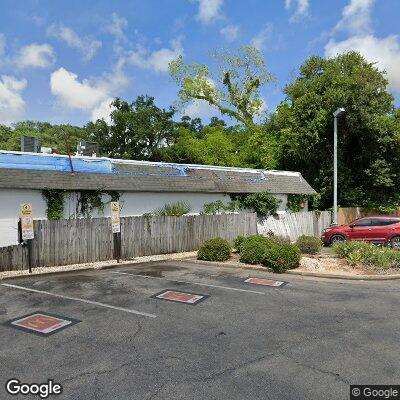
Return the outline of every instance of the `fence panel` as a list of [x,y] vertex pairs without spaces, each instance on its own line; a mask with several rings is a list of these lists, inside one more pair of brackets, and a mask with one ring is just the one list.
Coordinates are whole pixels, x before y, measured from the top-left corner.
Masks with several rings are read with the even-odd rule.
[[[255,214],[225,214],[217,215],[170,217],[121,217],[121,257],[127,259],[147,255],[162,254],[196,250],[203,241],[218,236],[232,242],[237,235],[252,235],[257,233],[257,220]],[[55,266],[109,260],[113,258],[113,238],[110,218],[92,218],[94,219],[43,220],[34,220],[34,238],[32,244],[32,267]],[[28,269],[27,247],[21,245],[0,248],[0,271]]]
[[306,235],[320,237],[322,230],[331,225],[331,213],[328,211],[324,211],[319,213],[312,211],[308,212],[287,213],[269,217],[258,221],[258,232],[261,234],[267,234],[268,231],[272,231],[276,235],[289,237],[291,241],[296,241],[299,236]]

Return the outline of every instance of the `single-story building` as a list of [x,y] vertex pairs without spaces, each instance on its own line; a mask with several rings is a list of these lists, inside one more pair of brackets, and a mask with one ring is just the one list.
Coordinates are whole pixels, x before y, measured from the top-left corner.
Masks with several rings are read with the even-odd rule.
[[[15,244],[17,240],[17,225],[20,203],[32,203],[34,219],[47,219],[47,203],[42,193],[43,189],[65,189],[69,191],[64,199],[64,218],[77,217],[76,211],[79,198],[79,191],[86,190],[117,191],[120,195],[121,211],[122,216],[140,215],[151,212],[167,204],[182,201],[188,204],[193,214],[201,212],[204,204],[220,200],[226,204],[231,200],[230,194],[247,194],[268,191],[281,200],[278,212],[285,212],[288,194],[316,194],[313,189],[298,172],[264,170],[213,166],[138,161],[93,157],[7,151],[0,151],[0,246]],[[110,216],[109,206],[100,211],[91,216]],[[307,210],[307,203],[303,209]]]

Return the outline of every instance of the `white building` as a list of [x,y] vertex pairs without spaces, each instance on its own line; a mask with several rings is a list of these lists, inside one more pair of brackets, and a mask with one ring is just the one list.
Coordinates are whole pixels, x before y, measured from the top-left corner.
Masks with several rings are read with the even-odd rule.
[[[64,195],[64,218],[76,217],[77,202],[80,196],[78,191],[87,190],[116,191],[120,194],[121,216],[140,215],[154,211],[166,204],[182,201],[189,205],[192,213],[200,213],[204,204],[220,200],[227,204],[231,199],[230,194],[245,194],[268,191],[281,200],[278,212],[286,212],[287,194],[316,194],[299,172],[273,171],[226,167],[177,164],[85,157],[73,157],[51,154],[0,151],[0,247],[15,244],[17,240],[17,225],[20,203],[32,203],[34,219],[47,219],[47,203],[42,193],[42,189],[64,189],[68,192]],[[103,212],[96,212],[91,216],[110,216],[109,207],[105,207]],[[111,198],[107,195],[103,195],[104,202]]]

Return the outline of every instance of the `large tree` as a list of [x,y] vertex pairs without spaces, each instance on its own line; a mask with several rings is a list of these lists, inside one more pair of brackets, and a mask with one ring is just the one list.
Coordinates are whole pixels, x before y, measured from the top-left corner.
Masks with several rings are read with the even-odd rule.
[[330,207],[332,195],[333,155],[333,112],[339,107],[346,108],[346,115],[339,120],[339,204],[343,206],[365,206],[378,209],[387,206],[397,206],[400,202],[400,197],[397,189],[400,183],[400,173],[398,168],[400,160],[400,133],[399,114],[394,112],[393,98],[387,89],[388,83],[384,73],[378,70],[375,64],[367,62],[361,55],[354,51],[331,59],[324,59],[320,57],[311,57],[301,66],[299,76],[285,88],[287,99],[280,105],[267,127],[276,136],[276,151],[278,168],[301,171],[305,177],[319,193],[320,198],[316,205],[321,208]]
[[0,149],[9,150],[20,150],[21,146],[21,136],[34,136],[40,139],[42,146],[51,148],[56,152],[66,154],[68,150],[74,152],[80,140],[87,139],[87,134],[86,130],[80,127],[69,125],[53,125],[47,122],[27,121],[17,122],[11,127],[0,125]]
[[248,126],[254,125],[255,118],[263,113],[264,103],[260,95],[260,88],[272,80],[272,76],[268,71],[261,53],[256,48],[249,46],[241,46],[236,53],[223,52],[221,53],[215,52],[211,55],[217,60],[219,73],[214,75],[207,65],[194,63],[185,65],[181,56],[169,64],[170,74],[179,86],[179,101],[182,106],[192,101],[204,101],[215,108],[222,114],[230,117],[238,122]]
[[174,109],[167,110],[159,108],[155,103],[153,97],[145,96],[138,96],[136,100],[131,103],[116,98],[111,105],[112,109],[111,114],[111,123],[109,124],[103,120],[99,120],[87,124],[86,129],[92,139],[99,143],[101,153],[110,157],[143,160],[159,160],[164,146],[168,146],[173,141],[175,124],[172,118],[174,114]]

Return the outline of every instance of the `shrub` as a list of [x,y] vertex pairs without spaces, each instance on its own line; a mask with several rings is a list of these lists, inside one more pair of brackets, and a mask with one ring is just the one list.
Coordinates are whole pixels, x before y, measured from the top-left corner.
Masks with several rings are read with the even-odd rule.
[[299,248],[301,252],[301,253],[312,254],[318,254],[321,249],[323,244],[321,240],[318,238],[311,236],[301,235],[298,239],[296,243],[296,244]]
[[240,247],[240,261],[244,263],[252,264],[256,264],[261,262],[263,258],[265,252],[268,248],[275,244],[271,240],[261,235],[257,235],[251,236],[245,238],[242,243]]
[[271,214],[275,214],[278,208],[281,201],[276,198],[268,192],[261,192],[248,195],[240,201],[242,207],[249,209],[251,209],[256,212],[259,217],[265,217]]
[[280,273],[284,272],[286,270],[295,268],[299,266],[301,255],[299,248],[295,245],[291,244],[275,244],[266,249],[262,262],[263,265],[267,267],[272,268],[275,272]]
[[341,257],[345,258],[353,264],[356,264],[360,262],[373,267],[382,269],[395,268],[400,268],[400,251],[389,248],[377,246],[373,244],[363,242],[351,241],[345,241],[347,242],[340,243],[334,246],[334,251]]
[[191,209],[189,205],[186,203],[182,201],[177,201],[179,202],[169,204],[165,204],[163,207],[156,210],[155,213],[156,216],[181,216],[189,213]]
[[266,236],[275,243],[280,244],[290,244],[291,242],[290,238],[288,236],[278,235],[274,235],[276,234],[270,236]]
[[239,236],[235,238],[234,243],[234,248],[239,252],[240,252],[240,248],[243,243],[243,242],[245,239],[245,237],[243,236]]
[[218,237],[205,241],[200,247],[197,254],[197,259],[201,260],[210,261],[225,261],[229,259],[231,251],[231,247],[229,243],[225,240]]

